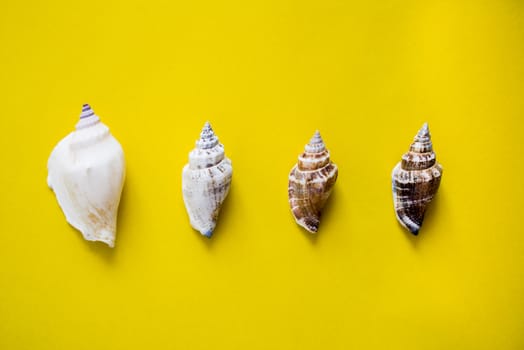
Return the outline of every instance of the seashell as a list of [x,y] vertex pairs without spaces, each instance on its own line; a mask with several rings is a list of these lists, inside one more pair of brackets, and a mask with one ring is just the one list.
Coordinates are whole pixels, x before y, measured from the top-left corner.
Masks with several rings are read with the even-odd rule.
[[417,235],[421,227],[427,207],[437,192],[441,180],[442,172],[442,166],[436,162],[436,156],[433,151],[430,133],[427,123],[425,123],[415,137],[409,151],[402,156],[402,160],[397,164],[392,173],[392,182],[393,196],[395,211],[398,221],[413,234]]
[[292,169],[289,176],[289,184],[288,189],[289,203],[296,222],[310,232],[315,233],[318,231],[319,223],[322,210],[330,195],[338,175],[338,169],[336,165],[330,161],[330,155],[324,144],[319,132],[317,130],[309,142],[305,147],[305,152],[298,157],[298,162]]
[[197,230],[203,235],[210,238],[215,228],[221,206],[228,194],[232,177],[232,168],[231,161],[225,156],[224,148],[210,126],[209,122],[206,122],[200,135],[200,139],[196,141],[196,146],[189,154],[189,163],[184,166],[182,173],[182,184],[183,198],[190,221],[192,227]]
[[63,211],[68,222],[74,227],[80,231],[86,240],[103,242],[114,248],[118,207],[125,177],[125,162],[122,147],[110,133],[108,127],[101,122],[99,118],[88,105],[84,103],[76,129],[59,142],[53,150],[48,161],[48,186],[54,191],[59,204]]

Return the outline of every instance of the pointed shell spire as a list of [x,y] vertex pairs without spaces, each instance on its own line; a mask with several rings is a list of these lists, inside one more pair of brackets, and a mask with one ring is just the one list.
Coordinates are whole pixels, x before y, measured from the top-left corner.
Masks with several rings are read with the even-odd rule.
[[431,136],[429,130],[428,124],[425,122],[414,138],[414,140],[410,147],[410,151],[419,153],[423,153],[432,152],[432,147]]
[[210,149],[216,146],[219,142],[218,138],[215,134],[209,122],[206,122],[202,130],[200,135],[200,139],[196,141],[196,146],[201,149]]
[[415,137],[416,140],[429,140],[430,138],[430,134],[428,124],[429,123],[425,122]]
[[317,129],[316,131],[312,137],[309,142],[305,147],[305,151],[308,153],[320,153],[324,151],[325,149],[325,145],[319,131]]
[[297,165],[299,169],[304,170],[314,170],[322,168],[330,162],[330,155],[328,150],[327,150],[319,131],[317,130],[312,137],[309,142],[305,147],[305,151],[299,156]]
[[426,169],[434,165],[436,161],[436,157],[432,145],[431,137],[427,123],[425,122],[414,138],[414,140],[411,145],[409,151],[402,156],[401,168],[405,170],[421,170]]
[[77,130],[91,126],[99,122],[100,118],[96,115],[92,109],[89,104],[83,104],[82,111],[80,115],[80,119],[76,125]]

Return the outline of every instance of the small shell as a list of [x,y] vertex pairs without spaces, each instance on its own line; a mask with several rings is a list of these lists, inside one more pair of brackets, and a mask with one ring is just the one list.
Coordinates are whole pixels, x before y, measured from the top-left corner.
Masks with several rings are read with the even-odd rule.
[[338,175],[338,169],[336,165],[330,161],[330,155],[324,144],[319,132],[317,130],[309,143],[305,147],[305,152],[300,155],[297,163],[292,169],[289,176],[288,194],[290,207],[296,222],[307,230],[312,233],[317,233],[320,220],[321,212],[330,195]]
[[232,170],[231,161],[225,155],[223,145],[219,141],[208,122],[207,121],[201,132],[200,139],[196,141],[196,148],[189,153],[189,163],[184,166],[182,174],[182,188],[184,201],[190,221],[192,227],[197,230],[203,235],[210,238],[216,225],[220,209],[229,191],[232,177]]
[[114,246],[118,208],[125,177],[125,163],[123,151],[119,143],[110,133],[108,127],[101,122],[89,105],[85,104],[75,130],[59,142],[53,150],[48,161],[48,185],[54,192],[68,222],[82,233],[85,239],[91,241],[101,241],[112,247]]
[[423,222],[425,211],[438,190],[442,174],[442,166],[436,162],[436,156],[433,151],[431,139],[427,123],[425,123],[415,137],[409,151],[402,156],[402,161],[397,164],[392,173],[392,178],[393,196],[395,211],[398,221],[413,234],[417,235]]

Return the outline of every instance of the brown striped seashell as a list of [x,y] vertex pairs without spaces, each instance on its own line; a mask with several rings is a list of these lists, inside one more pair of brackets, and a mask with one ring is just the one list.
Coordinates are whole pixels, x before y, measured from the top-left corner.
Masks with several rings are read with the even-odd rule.
[[292,168],[289,178],[288,194],[290,207],[296,222],[307,230],[312,233],[316,233],[318,229],[322,210],[330,195],[338,175],[338,167],[330,161],[330,155],[324,144],[319,132],[317,130],[310,141],[305,147],[305,152],[298,157],[298,163]]
[[427,207],[437,192],[440,184],[442,173],[442,167],[436,160],[436,156],[433,150],[430,133],[426,122],[415,137],[409,151],[402,156],[402,160],[394,168],[392,174],[392,186],[395,211],[398,221],[413,234],[417,235],[421,227]]

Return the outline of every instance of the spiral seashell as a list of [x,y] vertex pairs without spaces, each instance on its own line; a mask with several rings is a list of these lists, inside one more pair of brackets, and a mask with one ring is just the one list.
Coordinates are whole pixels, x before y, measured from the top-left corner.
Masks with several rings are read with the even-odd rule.
[[395,211],[398,221],[413,234],[417,235],[421,227],[427,207],[437,192],[441,180],[442,172],[442,167],[436,160],[436,156],[433,151],[430,133],[427,123],[425,123],[415,137],[409,151],[402,156],[402,160],[393,168],[392,177],[393,196]]
[[203,235],[209,238],[211,237],[216,225],[220,209],[229,191],[232,177],[232,168],[231,161],[225,155],[223,145],[219,141],[208,122],[206,122],[201,132],[199,140],[196,141],[196,146],[189,154],[189,163],[184,166],[182,173],[182,188],[184,201],[190,221],[192,227],[197,230]]
[[118,207],[125,178],[125,162],[122,147],[110,133],[108,128],[93,111],[89,105],[84,104],[76,129],[59,142],[53,150],[48,161],[48,185],[55,193],[57,200],[65,215],[67,221],[74,227],[80,231],[86,240],[103,242],[114,248]]
[[330,161],[330,155],[318,131],[316,131],[310,141],[305,147],[305,152],[298,157],[298,162],[292,169],[289,176],[288,194],[290,207],[296,222],[307,230],[312,233],[316,233],[318,229],[322,210],[330,195],[338,175],[338,169],[336,165]]

